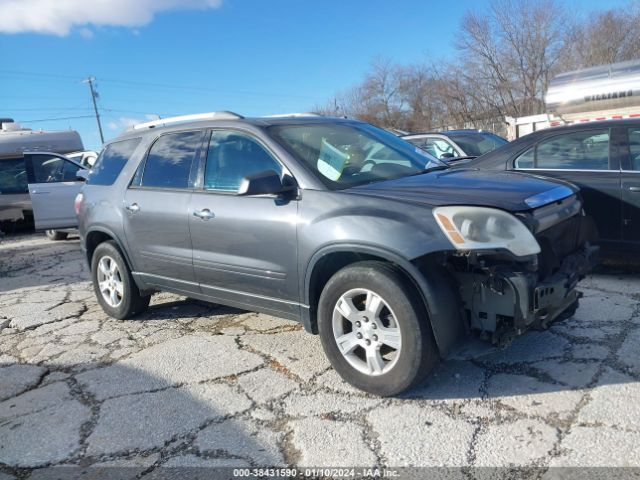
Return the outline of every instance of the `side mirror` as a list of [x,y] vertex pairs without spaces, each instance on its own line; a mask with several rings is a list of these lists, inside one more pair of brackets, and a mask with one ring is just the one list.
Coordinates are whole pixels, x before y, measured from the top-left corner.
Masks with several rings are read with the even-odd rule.
[[281,193],[287,189],[283,185],[282,181],[279,174],[273,170],[267,170],[247,176],[243,178],[238,189],[238,195],[250,196],[254,195],[277,194]]
[[79,169],[76,173],[76,179],[79,181],[86,181],[88,177],[89,173],[89,170],[83,169]]

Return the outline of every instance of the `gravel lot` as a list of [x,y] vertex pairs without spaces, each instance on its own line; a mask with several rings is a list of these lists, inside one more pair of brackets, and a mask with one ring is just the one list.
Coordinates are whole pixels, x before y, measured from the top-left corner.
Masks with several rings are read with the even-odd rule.
[[507,349],[478,348],[474,341],[455,359],[444,362],[422,388],[395,399],[379,399],[352,389],[338,378],[325,359],[318,338],[305,333],[298,323],[198,302],[169,294],[154,295],[151,308],[144,316],[127,322],[107,318],[95,300],[77,239],[53,243],[36,234],[9,237],[0,243],[0,479],[36,477],[60,465],[129,466],[137,476],[153,476],[160,466],[265,466],[269,465],[346,466],[636,466],[640,465],[640,275],[596,275],[581,283],[585,296],[576,316],[543,332],[533,332],[519,338]]

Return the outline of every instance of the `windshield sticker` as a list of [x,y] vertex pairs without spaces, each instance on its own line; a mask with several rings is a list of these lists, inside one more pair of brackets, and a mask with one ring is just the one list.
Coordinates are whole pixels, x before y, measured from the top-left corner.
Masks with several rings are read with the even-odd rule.
[[323,138],[317,165],[318,171],[323,175],[332,181],[336,181],[340,178],[345,167],[348,163],[349,155],[341,151]]

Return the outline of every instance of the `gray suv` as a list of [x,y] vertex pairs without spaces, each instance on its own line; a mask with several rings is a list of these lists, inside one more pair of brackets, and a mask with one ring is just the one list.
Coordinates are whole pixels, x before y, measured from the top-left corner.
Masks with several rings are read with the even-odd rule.
[[137,126],[105,145],[76,203],[82,247],[88,260],[98,301],[107,314],[123,320],[145,311],[153,292],[166,290],[190,297],[300,321],[310,333],[319,333],[325,352],[338,373],[356,387],[380,395],[394,395],[417,384],[462,339],[473,331],[499,344],[531,327],[542,328],[576,310],[579,296],[575,286],[593,264],[596,249],[589,246],[593,231],[589,218],[584,216],[578,191],[572,185],[516,173],[450,169],[426,152],[381,129],[359,121],[313,116],[246,118],[226,112],[157,121]]

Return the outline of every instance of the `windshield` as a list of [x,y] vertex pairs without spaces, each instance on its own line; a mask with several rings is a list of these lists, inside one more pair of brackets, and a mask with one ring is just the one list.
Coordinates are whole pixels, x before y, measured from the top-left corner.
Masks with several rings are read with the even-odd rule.
[[508,141],[492,133],[486,132],[480,133],[470,133],[448,134],[449,137],[453,140],[464,150],[466,155],[471,156],[479,156],[483,154],[494,150],[503,145],[507,144]]
[[328,123],[277,125],[268,128],[270,135],[301,162],[307,165],[328,188],[336,190],[369,183],[417,174],[435,167],[444,167],[444,164],[426,152],[390,133],[368,124]]

